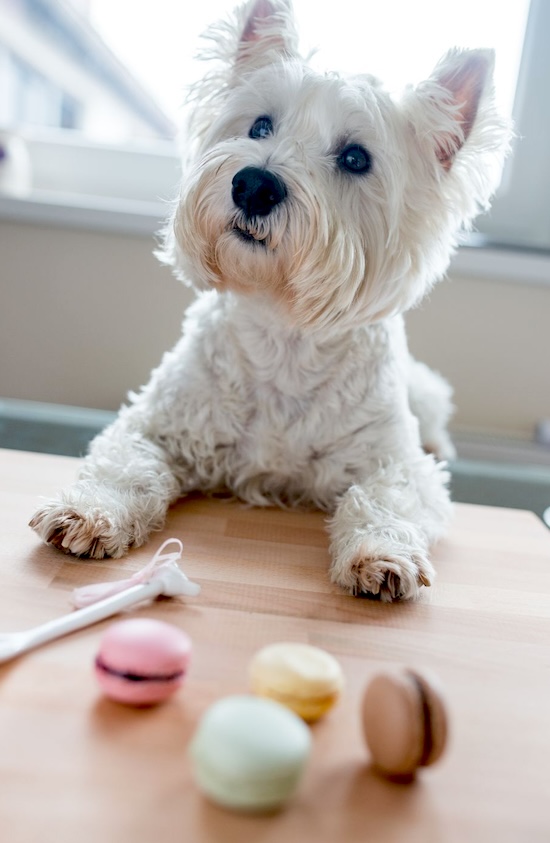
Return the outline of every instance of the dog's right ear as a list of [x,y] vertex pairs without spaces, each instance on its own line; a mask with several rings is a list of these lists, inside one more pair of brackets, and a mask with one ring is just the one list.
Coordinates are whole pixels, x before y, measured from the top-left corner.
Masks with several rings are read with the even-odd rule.
[[252,0],[242,8],[242,23],[235,61],[235,69],[237,73],[267,65],[281,56],[285,58],[296,57],[298,53],[298,38],[295,26],[293,12],[290,0]]

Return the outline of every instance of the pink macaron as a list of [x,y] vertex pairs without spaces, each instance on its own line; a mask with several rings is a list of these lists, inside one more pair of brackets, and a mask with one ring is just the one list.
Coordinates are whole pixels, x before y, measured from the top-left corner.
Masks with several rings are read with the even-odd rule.
[[111,625],[102,638],[95,662],[95,673],[99,684],[106,696],[118,702],[136,706],[152,705],[163,701],[173,694],[183,683],[191,656],[192,644],[189,636],[176,626],[155,619],[138,618],[121,621]]

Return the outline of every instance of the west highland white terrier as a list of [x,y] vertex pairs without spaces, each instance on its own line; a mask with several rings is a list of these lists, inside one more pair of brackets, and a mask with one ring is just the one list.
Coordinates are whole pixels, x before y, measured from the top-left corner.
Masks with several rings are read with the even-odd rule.
[[252,505],[316,506],[330,513],[331,579],[349,593],[373,595],[385,600],[414,597],[434,579],[429,546],[443,534],[451,510],[444,459],[453,453],[446,427],[451,411],[451,389],[441,377],[409,356],[402,314],[417,303],[446,270],[459,234],[488,203],[500,177],[509,132],[493,106],[492,52],[451,50],[429,78],[394,101],[374,77],[315,73],[299,55],[293,13],[287,0],[253,0],[209,31],[213,69],[193,91],[184,182],[164,243],[163,259],[200,294],[185,316],[182,338],[111,425],[93,441],[76,483],[39,509],[30,524],[44,540],[78,557],[120,557],[163,526],[169,504],[195,489],[209,494],[224,489]]

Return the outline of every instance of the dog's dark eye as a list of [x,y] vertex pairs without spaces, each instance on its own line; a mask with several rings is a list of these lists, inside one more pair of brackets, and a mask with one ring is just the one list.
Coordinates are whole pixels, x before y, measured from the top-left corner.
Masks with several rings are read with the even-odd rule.
[[273,124],[271,118],[267,116],[261,116],[255,120],[249,132],[249,137],[253,139],[262,139],[267,137],[273,133]]
[[340,153],[337,160],[338,165],[341,169],[353,174],[366,174],[371,170],[372,164],[372,158],[369,152],[361,146],[356,144],[352,144],[344,148]]

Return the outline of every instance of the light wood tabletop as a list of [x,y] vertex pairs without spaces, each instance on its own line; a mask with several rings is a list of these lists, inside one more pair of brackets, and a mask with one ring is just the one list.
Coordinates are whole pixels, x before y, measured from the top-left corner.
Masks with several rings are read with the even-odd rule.
[[[77,585],[125,577],[144,566],[165,538],[175,536],[184,542],[183,570],[203,587],[199,598],[165,599],[133,611],[132,615],[162,619],[186,630],[194,641],[194,658],[186,686],[161,707],[134,710],[102,698],[91,669],[100,638],[111,620],[57,640],[0,667],[0,842],[5,843],[350,843],[361,841],[420,843],[540,843],[550,841],[550,533],[532,513],[458,504],[450,533],[433,551],[438,580],[417,602],[387,605],[346,596],[329,582],[327,541],[322,513],[245,508],[238,503],[192,497],[172,508],[165,530],[123,560],[88,563],[74,560],[43,544],[26,525],[41,496],[51,495],[73,479],[79,462],[70,458],[0,451],[0,632],[22,630],[70,611],[69,592]],[[348,683],[340,703],[313,728],[313,753],[295,798],[284,811],[269,817],[234,814],[210,804],[194,787],[186,746],[204,710],[219,697],[248,691],[247,666],[257,647],[285,639],[323,647],[339,659]],[[408,785],[387,782],[372,771],[359,720],[360,698],[369,680],[378,670],[401,665],[428,669],[438,675],[448,695],[452,737],[444,759]]]

